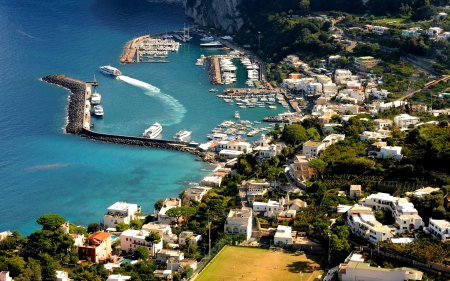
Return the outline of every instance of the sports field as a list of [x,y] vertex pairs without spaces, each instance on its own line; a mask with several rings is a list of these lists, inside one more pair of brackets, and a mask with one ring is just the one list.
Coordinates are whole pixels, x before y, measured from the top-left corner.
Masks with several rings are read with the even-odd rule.
[[[269,280],[291,280],[312,281],[324,272],[318,266],[323,257],[317,256],[312,256],[303,254],[299,255],[257,248],[225,246],[222,250],[199,275],[195,280],[198,281],[213,281],[258,280],[262,281]],[[299,273],[302,272],[302,277]]]

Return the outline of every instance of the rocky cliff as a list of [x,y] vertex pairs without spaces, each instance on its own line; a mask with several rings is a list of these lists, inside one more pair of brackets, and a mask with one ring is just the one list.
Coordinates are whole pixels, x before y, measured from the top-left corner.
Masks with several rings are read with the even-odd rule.
[[176,3],[182,4],[186,13],[189,17],[193,18],[195,23],[202,26],[210,26],[215,28],[224,30],[226,33],[231,34],[238,30],[242,26],[243,22],[236,7],[241,3],[242,0],[148,0],[153,2]]
[[242,26],[243,22],[236,7],[241,3],[242,0],[182,0],[185,11],[188,16],[194,19],[195,23],[204,26],[211,26],[223,30],[227,33],[231,34],[238,30]]

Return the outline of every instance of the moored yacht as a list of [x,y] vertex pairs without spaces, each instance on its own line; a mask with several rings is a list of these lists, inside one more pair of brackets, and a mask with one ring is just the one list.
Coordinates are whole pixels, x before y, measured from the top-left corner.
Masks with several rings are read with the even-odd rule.
[[91,97],[91,104],[96,105],[96,104],[100,104],[101,102],[101,97],[100,93],[96,92],[92,94]]
[[186,138],[190,136],[192,132],[190,131],[184,130],[179,131],[173,138],[181,141],[182,141]]
[[240,119],[240,116],[239,111],[235,111],[235,117],[236,119]]
[[101,66],[100,68],[101,72],[108,75],[117,76],[122,75],[122,73],[117,68],[107,65],[109,66]]
[[159,123],[155,122],[152,126],[145,130],[143,134],[141,135],[145,138],[153,139],[157,137],[162,131],[162,127]]
[[221,47],[222,45],[222,43],[218,41],[210,41],[212,42],[201,43],[200,46],[203,47]]
[[212,36],[208,36],[207,35],[203,36],[201,39],[200,37],[200,41],[207,42],[214,41],[214,37]]
[[102,106],[100,105],[95,105],[94,108],[94,114],[97,116],[102,116],[104,115],[104,111]]

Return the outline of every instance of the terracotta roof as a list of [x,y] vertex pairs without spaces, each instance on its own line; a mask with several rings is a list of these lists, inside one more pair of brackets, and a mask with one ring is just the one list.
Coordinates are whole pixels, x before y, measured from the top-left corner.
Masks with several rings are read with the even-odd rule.
[[102,241],[106,239],[111,236],[109,233],[103,232],[97,232],[89,236],[88,240],[93,240]]

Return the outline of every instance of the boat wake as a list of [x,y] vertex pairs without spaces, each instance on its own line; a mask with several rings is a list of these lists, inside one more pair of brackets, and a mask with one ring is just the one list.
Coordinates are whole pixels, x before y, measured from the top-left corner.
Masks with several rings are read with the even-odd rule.
[[116,77],[117,79],[125,82],[145,90],[145,94],[149,96],[154,97],[162,101],[165,106],[172,112],[176,114],[169,114],[173,118],[172,122],[164,122],[163,126],[164,125],[171,125],[180,123],[186,112],[185,107],[177,100],[171,96],[167,94],[161,92],[159,88],[142,81],[126,76],[121,75]]

